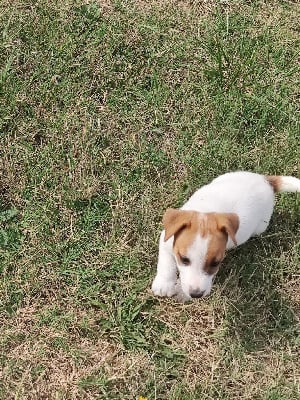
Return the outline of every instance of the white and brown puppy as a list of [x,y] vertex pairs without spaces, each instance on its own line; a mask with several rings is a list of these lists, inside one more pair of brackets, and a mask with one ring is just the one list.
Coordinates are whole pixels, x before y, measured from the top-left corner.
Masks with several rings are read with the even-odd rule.
[[[250,237],[264,232],[268,226],[273,210],[275,192],[300,192],[300,180],[294,177],[284,176],[266,176],[248,172],[237,171],[219,176],[210,183],[197,190],[181,209],[167,209],[163,218],[164,229],[161,234],[160,239],[157,273],[152,285],[152,291],[159,296],[172,296],[177,293],[179,287],[186,299],[203,297],[210,293],[214,276],[218,271],[226,250],[246,242]],[[178,271],[180,284],[176,285]]]

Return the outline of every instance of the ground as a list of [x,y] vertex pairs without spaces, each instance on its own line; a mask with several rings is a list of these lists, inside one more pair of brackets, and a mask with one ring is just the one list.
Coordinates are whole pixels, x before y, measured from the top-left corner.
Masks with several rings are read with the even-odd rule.
[[282,194],[277,196],[276,208],[268,232],[228,253],[209,298],[185,304],[154,297],[149,289],[155,272],[159,234],[163,212],[167,207],[178,207],[201,185],[223,172],[241,169],[268,174],[299,175],[299,19],[299,6],[293,1],[76,1],[47,1],[3,0],[0,6],[0,194],[0,399],[126,399],[171,400],[220,399],[295,400],[300,398],[299,333],[300,298],[299,293],[299,194]]

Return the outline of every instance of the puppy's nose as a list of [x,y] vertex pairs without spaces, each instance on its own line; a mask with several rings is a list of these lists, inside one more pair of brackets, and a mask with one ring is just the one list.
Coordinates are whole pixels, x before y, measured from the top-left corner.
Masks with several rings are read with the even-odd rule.
[[194,298],[199,298],[203,297],[203,296],[205,292],[206,291],[192,291],[190,294],[191,297]]

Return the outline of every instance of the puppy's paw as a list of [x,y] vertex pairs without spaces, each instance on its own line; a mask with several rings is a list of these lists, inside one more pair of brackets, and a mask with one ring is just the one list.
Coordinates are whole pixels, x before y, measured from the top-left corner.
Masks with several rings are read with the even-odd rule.
[[165,278],[158,276],[156,276],[152,284],[151,288],[153,292],[156,296],[168,297],[172,297],[176,292],[176,281],[170,281],[165,279]]

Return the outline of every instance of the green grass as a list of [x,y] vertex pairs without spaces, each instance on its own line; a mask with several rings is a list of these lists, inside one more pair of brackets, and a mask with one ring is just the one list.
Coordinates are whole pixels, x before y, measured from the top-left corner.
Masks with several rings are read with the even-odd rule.
[[299,22],[300,13],[296,3],[283,1],[188,2],[162,1],[28,2],[17,0],[0,4],[0,273],[0,399],[124,399],[173,400],[216,399],[295,400],[300,398],[299,337],[299,196],[290,194],[279,195],[269,231],[228,254],[209,298],[182,305],[173,299],[154,299],[149,289],[155,270],[162,213],[169,206],[178,207],[201,185],[225,171],[244,169],[261,173],[299,175]]

